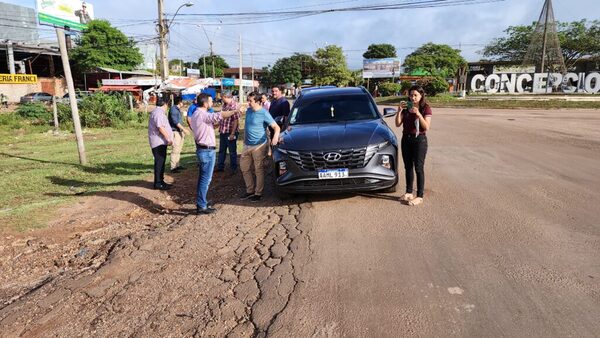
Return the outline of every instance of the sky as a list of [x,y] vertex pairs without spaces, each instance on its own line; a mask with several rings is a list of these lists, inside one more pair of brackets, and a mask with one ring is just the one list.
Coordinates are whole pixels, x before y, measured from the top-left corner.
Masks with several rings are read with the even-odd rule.
[[[243,65],[259,68],[274,64],[277,59],[291,55],[295,52],[313,53],[316,49],[331,44],[341,46],[344,50],[350,69],[362,69],[362,55],[370,43],[388,43],[395,46],[402,60],[417,48],[427,42],[446,44],[460,50],[463,57],[469,61],[478,61],[481,57],[479,51],[494,38],[505,36],[503,30],[512,25],[526,25],[538,19],[544,0],[500,0],[496,2],[434,8],[408,9],[368,12],[336,12],[283,21],[246,25],[218,25],[217,21],[203,22],[198,17],[178,15],[173,21],[169,43],[169,59],[181,58],[187,61],[196,61],[200,55],[208,53],[209,43],[206,34],[213,42],[213,48],[216,54],[224,55],[231,67],[239,66],[238,43],[240,34],[242,35]],[[181,8],[180,14],[241,12],[250,14],[283,9],[293,10],[320,9],[403,2],[387,0],[307,0],[294,2],[281,0],[242,1],[192,0],[194,6]],[[96,17],[109,20],[126,34],[138,40],[149,39],[156,35],[156,27],[151,21],[157,18],[157,0],[90,0]],[[553,0],[554,13],[557,20],[565,22],[583,19],[593,20],[600,19],[600,0]],[[165,12],[172,15],[186,0],[165,0]],[[0,0],[4,2],[35,8],[35,0]],[[53,31],[47,27],[40,30],[40,37],[50,39],[55,38]],[[205,23],[206,35],[198,25]]]

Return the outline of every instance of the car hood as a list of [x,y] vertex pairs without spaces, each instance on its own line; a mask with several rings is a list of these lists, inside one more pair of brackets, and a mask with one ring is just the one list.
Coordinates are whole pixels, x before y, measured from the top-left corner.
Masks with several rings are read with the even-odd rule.
[[361,121],[352,121],[333,123],[310,124],[300,125],[292,125],[282,134],[283,138],[283,144],[280,148],[301,151],[312,150],[331,150],[353,148],[365,147],[372,144],[378,144],[386,141],[390,141],[396,143],[393,134],[382,120],[378,119],[377,120]]

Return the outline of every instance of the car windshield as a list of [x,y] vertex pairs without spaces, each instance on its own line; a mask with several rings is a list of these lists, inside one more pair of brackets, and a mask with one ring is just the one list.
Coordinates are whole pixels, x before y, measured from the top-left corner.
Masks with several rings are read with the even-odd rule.
[[367,95],[334,95],[323,97],[309,98],[300,102],[299,106],[294,108],[290,115],[290,124],[299,124],[320,123],[374,119],[378,118],[377,112]]

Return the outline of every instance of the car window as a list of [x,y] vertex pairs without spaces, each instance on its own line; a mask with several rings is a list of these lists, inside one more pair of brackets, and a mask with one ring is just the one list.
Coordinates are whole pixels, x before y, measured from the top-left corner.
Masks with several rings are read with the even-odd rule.
[[377,119],[379,116],[374,106],[366,95],[331,95],[333,96],[319,97],[306,99],[301,102],[294,109],[290,117],[290,124],[299,124],[362,120],[371,119]]

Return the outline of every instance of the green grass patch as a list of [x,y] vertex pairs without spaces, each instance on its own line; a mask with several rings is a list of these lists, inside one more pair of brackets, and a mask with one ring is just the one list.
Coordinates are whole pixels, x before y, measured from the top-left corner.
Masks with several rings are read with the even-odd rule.
[[[492,109],[571,109],[575,108],[588,109],[600,109],[600,101],[568,101],[560,99],[538,100],[519,100],[518,98],[508,96],[503,100],[491,100],[484,97],[480,97],[474,96],[474,98],[462,99],[449,95],[437,95],[436,97],[427,97],[433,107],[446,107]],[[400,101],[407,100],[407,97],[399,96],[394,96],[390,97],[380,97],[375,99],[377,103],[383,105],[397,105]]]
[[[145,124],[132,124],[125,128],[85,129],[84,134],[88,166],[79,166],[76,142],[73,133],[63,131],[58,135],[53,135],[51,126],[33,126],[10,114],[1,114],[0,119],[0,183],[4,191],[0,196],[0,230],[22,231],[45,226],[57,208],[73,201],[79,195],[92,195],[98,192],[116,190],[123,186],[146,185],[144,179],[153,174],[153,160],[147,139],[147,128]],[[187,136],[182,156],[182,165],[193,166],[196,162],[192,137]]]

